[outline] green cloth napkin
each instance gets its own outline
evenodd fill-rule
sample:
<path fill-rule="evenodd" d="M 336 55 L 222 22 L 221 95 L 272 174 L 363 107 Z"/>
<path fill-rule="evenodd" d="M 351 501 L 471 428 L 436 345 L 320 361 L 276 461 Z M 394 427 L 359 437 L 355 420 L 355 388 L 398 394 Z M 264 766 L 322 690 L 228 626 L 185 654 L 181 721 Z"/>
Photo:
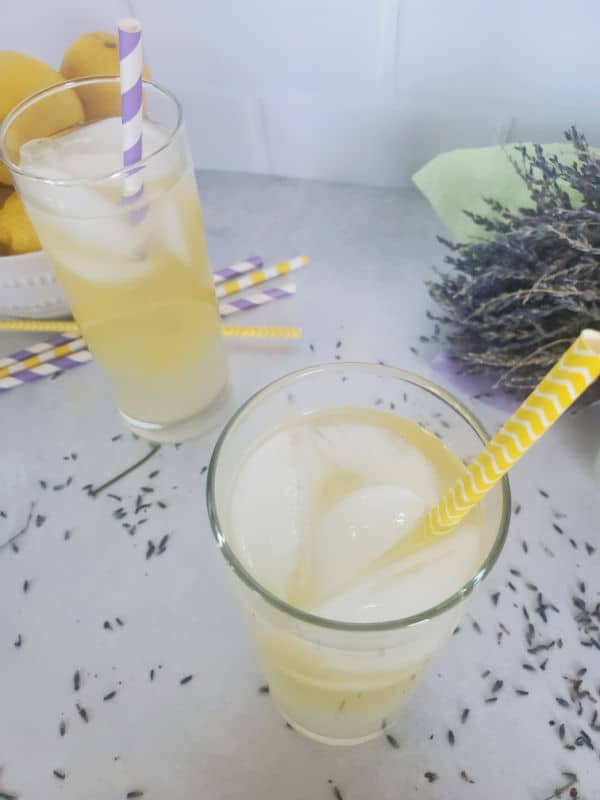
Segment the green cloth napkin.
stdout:
<path fill-rule="evenodd" d="M 512 156 L 519 164 L 523 158 L 516 148 L 522 145 L 509 144 L 502 147 L 498 146 L 479 148 L 459 149 L 440 154 L 431 160 L 413 176 L 414 183 L 426 198 L 448 230 L 453 240 L 459 243 L 491 238 L 491 234 L 474 224 L 462 211 L 467 210 L 489 217 L 493 214 L 482 197 L 491 197 L 513 211 L 533 206 L 526 185 L 516 172 L 507 156 Z M 547 156 L 556 154 L 563 163 L 572 163 L 575 159 L 575 148 L 567 143 L 542 145 Z M 569 193 L 574 206 L 580 203 L 580 196 L 570 189 Z M 533 151 L 530 142 L 525 146 Z"/>

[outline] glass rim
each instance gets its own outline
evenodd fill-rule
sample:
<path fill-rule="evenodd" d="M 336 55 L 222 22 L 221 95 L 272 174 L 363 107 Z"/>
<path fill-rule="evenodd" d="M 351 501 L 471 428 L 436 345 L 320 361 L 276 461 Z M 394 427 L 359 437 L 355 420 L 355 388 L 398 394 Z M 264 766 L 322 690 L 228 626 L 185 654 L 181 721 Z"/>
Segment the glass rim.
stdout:
<path fill-rule="evenodd" d="M 9 171 L 27 179 L 58 186 L 70 186 L 121 179 L 129 175 L 133 168 L 138 169 L 147 165 L 157 156 L 169 147 L 182 125 L 183 116 L 181 103 L 172 92 L 153 81 L 142 79 L 143 86 L 149 86 L 163 94 L 173 102 L 176 110 L 176 118 L 175 123 L 166 140 L 161 146 L 148 155 L 133 164 L 108 173 L 71 178 L 51 178 L 39 175 L 23 169 L 12 161 L 6 151 L 4 143 L 8 129 L 18 116 L 36 103 L 45 98 L 66 90 L 73 89 L 83 86 L 104 83 L 115 83 L 120 85 L 120 75 L 100 75 L 95 76 L 66 80 L 41 90 L 23 100 L 10 111 L 0 125 L 0 155 Z"/>
<path fill-rule="evenodd" d="M 261 596 L 269 605 L 301 622 L 325 629 L 349 632 L 383 632 L 403 629 L 439 616 L 452 608 L 469 595 L 480 582 L 485 578 L 497 561 L 507 537 L 510 519 L 511 497 L 509 482 L 506 474 L 499 483 L 502 494 L 501 516 L 493 543 L 488 554 L 473 576 L 451 595 L 439 603 L 416 614 L 396 619 L 368 623 L 333 620 L 303 611 L 288 603 L 263 586 L 245 567 L 229 545 L 221 527 L 215 496 L 216 477 L 222 448 L 229 435 L 245 416 L 265 398 L 281 388 L 307 376 L 329 372 L 345 372 L 359 369 L 379 373 L 385 373 L 425 390 L 443 402 L 467 422 L 485 446 L 490 437 L 486 429 L 476 416 L 451 394 L 432 382 L 416 374 L 393 367 L 365 362 L 330 362 L 304 368 L 285 375 L 271 382 L 250 396 L 236 411 L 226 424 L 219 436 L 211 456 L 207 477 L 206 498 L 209 520 L 213 534 L 219 548 L 228 564 L 247 587 Z"/>

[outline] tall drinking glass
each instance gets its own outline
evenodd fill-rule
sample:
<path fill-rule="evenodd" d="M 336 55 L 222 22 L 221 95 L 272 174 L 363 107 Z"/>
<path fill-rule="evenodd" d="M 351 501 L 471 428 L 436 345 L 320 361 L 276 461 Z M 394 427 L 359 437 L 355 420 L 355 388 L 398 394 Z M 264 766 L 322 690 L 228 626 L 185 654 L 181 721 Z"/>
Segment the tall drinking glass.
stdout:
<path fill-rule="evenodd" d="M 237 538 L 240 531 L 232 523 L 232 499 L 239 486 L 240 465 L 272 429 L 286 430 L 314 414 L 325 411 L 329 420 L 343 419 L 350 409 L 373 414 L 374 407 L 383 408 L 443 438 L 445 445 L 462 460 L 471 460 L 481 450 L 488 437 L 480 422 L 452 396 L 424 379 L 390 367 L 341 363 L 311 368 L 286 376 L 257 393 L 241 407 L 224 429 L 214 450 L 208 474 L 207 499 L 210 521 L 216 540 L 233 574 L 235 587 L 251 628 L 273 699 L 284 717 L 300 731 L 317 740 L 334 744 L 353 744 L 374 738 L 397 719 L 400 709 L 432 657 L 443 647 L 465 610 L 467 598 L 495 564 L 508 532 L 510 508 L 509 484 L 506 478 L 483 500 L 483 513 L 469 524 L 477 526 L 479 546 L 467 571 L 468 579 L 454 586 L 434 607 L 423 607 L 409 617 L 361 622 L 344 622 L 307 612 L 265 587 L 258 578 Z M 283 520 L 269 516 L 268 509 L 263 515 L 274 539 L 262 549 L 266 559 L 285 533 Z M 273 496 L 272 513 L 282 508 L 282 498 Z M 273 483 L 273 473 L 261 476 L 267 486 Z M 320 540 L 312 538 L 312 558 Z M 330 564 L 337 561 L 336 553 L 329 552 Z M 347 435 L 342 441 L 347 453 L 349 443 Z M 368 455 L 379 464 L 377 451 Z M 438 570 L 450 569 L 444 560 Z M 351 465 L 337 462 L 342 471 Z M 235 524 L 244 528 L 244 517 Z M 354 461 L 366 458 L 364 451 Z M 320 468 L 313 460 L 311 469 Z"/>
<path fill-rule="evenodd" d="M 227 391 L 227 372 L 218 309 L 207 255 L 201 211 L 179 103 L 173 95 L 153 83 L 143 82 L 143 159 L 133 167 L 123 170 L 119 77 L 79 79 L 54 86 L 24 101 L 7 116 L 0 130 L 1 152 L 91 352 L 110 377 L 121 414 L 133 431 L 156 441 L 174 441 L 193 435 L 218 423 L 223 413 Z M 134 174 L 144 187 L 134 203 L 123 200 Z M 84 97 L 89 116 L 74 126 L 72 109 Z"/>

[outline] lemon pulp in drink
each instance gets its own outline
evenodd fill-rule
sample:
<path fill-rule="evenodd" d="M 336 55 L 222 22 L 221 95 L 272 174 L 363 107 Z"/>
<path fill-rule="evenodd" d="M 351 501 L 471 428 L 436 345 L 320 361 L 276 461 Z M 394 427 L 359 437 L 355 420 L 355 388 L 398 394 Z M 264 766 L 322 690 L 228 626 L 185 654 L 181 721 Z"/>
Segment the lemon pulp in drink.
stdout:
<path fill-rule="evenodd" d="M 52 138 L 32 140 L 21 147 L 21 166 L 55 182 L 27 184 L 22 193 L 34 225 L 94 357 L 110 375 L 121 412 L 137 431 L 161 439 L 157 434 L 190 419 L 222 402 L 227 380 L 218 309 L 204 239 L 204 230 L 194 177 L 187 154 L 179 142 L 168 143 L 165 131 L 150 122 L 144 122 L 143 140 L 146 153 L 160 153 L 142 169 L 144 193 L 134 209 L 123 202 L 123 179 L 105 179 L 90 185 L 87 175 L 109 175 L 120 168 L 121 126 L 118 118 L 110 118 Z"/>
<path fill-rule="evenodd" d="M 400 559 L 384 555 L 413 530 L 413 526 L 465 469 L 459 459 L 438 439 L 413 422 L 388 412 L 363 408 L 335 408 L 294 417 L 256 442 L 242 460 L 234 483 L 228 527 L 230 545 L 253 578 L 276 597 L 302 611 L 339 623 L 384 623 L 420 614 L 453 596 L 476 572 L 488 548 L 482 509 L 476 509 L 460 527 L 434 544 L 406 549 Z M 258 604 L 253 592 L 244 594 L 272 694 L 283 714 L 304 732 L 326 741 L 356 741 L 370 738 L 390 722 L 399 705 L 412 691 L 427 662 L 449 636 L 458 618 L 458 611 L 406 627 L 400 640 L 396 632 L 348 630 L 326 631 Z"/>

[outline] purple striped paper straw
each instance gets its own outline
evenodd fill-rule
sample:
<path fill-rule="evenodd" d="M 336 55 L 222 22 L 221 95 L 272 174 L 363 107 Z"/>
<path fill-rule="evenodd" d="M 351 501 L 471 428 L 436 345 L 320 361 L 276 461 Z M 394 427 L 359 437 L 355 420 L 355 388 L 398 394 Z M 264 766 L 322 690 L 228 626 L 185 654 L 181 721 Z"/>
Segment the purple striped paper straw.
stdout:
<path fill-rule="evenodd" d="M 84 349 L 68 355 L 29 369 L 23 370 L 0 380 L 0 393 L 4 392 L 25 384 L 35 382 L 42 379 L 57 373 L 79 366 L 92 360 L 92 356 L 90 352 Z"/>
<path fill-rule="evenodd" d="M 50 337 L 45 341 L 36 343 L 28 347 L 11 354 L 5 357 L 0 357 L 0 368 L 6 367 L 24 360 L 34 355 L 40 355 L 41 353 L 60 345 L 65 344 L 79 337 L 79 333 L 60 333 Z"/>
<path fill-rule="evenodd" d="M 213 275 L 214 284 L 217 285 L 241 275 L 252 271 L 263 266 L 264 262 L 262 258 L 257 256 L 253 256 L 243 261 L 234 264 L 228 267 L 215 271 Z"/>
<path fill-rule="evenodd" d="M 142 131 L 143 112 L 142 107 L 142 66 L 143 66 L 141 25 L 136 18 L 126 18 L 119 21 L 118 28 L 120 72 L 121 107 L 123 162 L 125 168 L 131 167 L 141 161 L 143 152 Z M 134 204 L 142 197 L 144 190 L 141 171 L 142 167 L 127 171 L 124 182 L 123 201 L 128 204 Z M 141 207 L 132 212 L 132 222 L 136 223 L 141 221 L 147 212 L 147 207 Z"/>
<path fill-rule="evenodd" d="M 219 303 L 219 309 L 221 317 L 226 317 L 240 311 L 248 311 L 259 307 L 265 304 L 290 297 L 296 293 L 296 285 L 292 283 L 282 286 L 268 289 L 255 293 L 246 297 Z"/>

